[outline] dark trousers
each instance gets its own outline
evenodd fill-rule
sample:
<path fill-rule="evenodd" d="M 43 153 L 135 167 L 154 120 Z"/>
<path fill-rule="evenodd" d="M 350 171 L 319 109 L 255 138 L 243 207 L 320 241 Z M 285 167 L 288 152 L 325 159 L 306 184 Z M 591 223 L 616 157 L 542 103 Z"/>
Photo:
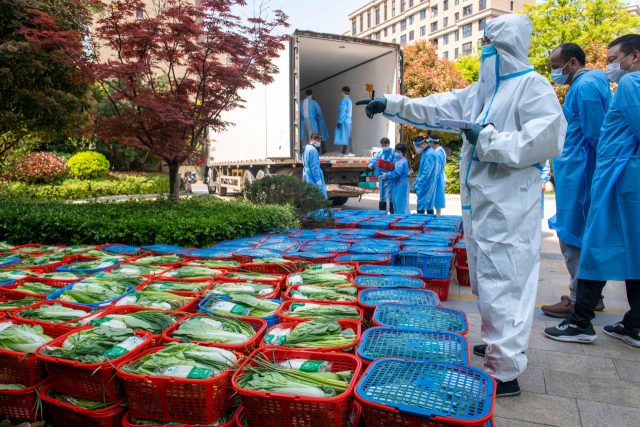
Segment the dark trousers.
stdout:
<path fill-rule="evenodd" d="M 379 202 L 379 210 L 386 211 L 387 209 L 387 203 L 388 203 L 389 207 L 388 211 L 389 209 L 390 214 L 394 214 L 394 210 L 393 203 L 391 202 L 383 202 Z"/>
<path fill-rule="evenodd" d="M 596 281 L 579 279 L 577 289 L 576 304 L 574 310 L 570 315 L 568 319 L 569 322 L 576 325 L 581 328 L 587 328 L 592 320 L 596 316 L 594 311 L 599 301 L 606 281 Z M 631 330 L 638 328 L 640 329 L 640 280 L 626 280 L 626 288 L 628 301 L 631 309 L 625 314 L 622 323 L 625 328 Z"/>
<path fill-rule="evenodd" d="M 427 210 L 426 213 L 431 215 L 434 214 L 434 210 Z M 417 210 L 417 213 L 420 214 L 425 214 L 425 210 Z"/>

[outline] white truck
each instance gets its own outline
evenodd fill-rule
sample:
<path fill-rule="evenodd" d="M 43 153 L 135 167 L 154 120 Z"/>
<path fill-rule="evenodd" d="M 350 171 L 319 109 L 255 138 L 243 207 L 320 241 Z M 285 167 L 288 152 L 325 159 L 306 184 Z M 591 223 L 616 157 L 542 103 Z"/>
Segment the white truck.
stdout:
<path fill-rule="evenodd" d="M 241 191 L 244 184 L 268 175 L 284 174 L 301 177 L 303 168 L 301 138 L 300 103 L 307 89 L 311 89 L 323 112 L 330 137 L 326 143 L 327 155 L 322 155 L 320 159 L 327 187 L 327 195 L 337 206 L 346 203 L 349 197 L 357 197 L 377 189 L 359 187 L 361 177 L 371 157 L 373 148 L 379 147 L 380 138 L 389 137 L 393 146 L 402 140 L 402 127 L 380 116 L 368 120 L 362 106 L 355 106 L 355 101 L 371 98 L 373 90 L 377 95 L 403 93 L 403 55 L 399 45 L 345 36 L 297 30 L 276 61 L 279 71 L 270 85 L 256 85 L 254 89 L 240 91 L 239 95 L 246 101 L 244 107 L 225 113 L 223 119 L 233 124 L 221 133 L 210 133 L 208 142 L 207 181 L 210 192 L 226 195 L 228 191 Z M 330 155 L 340 151 L 341 147 L 333 144 L 338 116 L 338 108 L 342 98 L 341 89 L 349 85 L 353 103 L 352 128 L 355 156 Z"/>

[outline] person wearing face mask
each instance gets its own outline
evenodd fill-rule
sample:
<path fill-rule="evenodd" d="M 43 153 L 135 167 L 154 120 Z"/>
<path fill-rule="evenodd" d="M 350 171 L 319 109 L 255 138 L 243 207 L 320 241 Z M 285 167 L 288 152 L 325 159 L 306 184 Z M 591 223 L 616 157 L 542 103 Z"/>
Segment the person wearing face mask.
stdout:
<path fill-rule="evenodd" d="M 394 171 L 382 173 L 381 177 L 385 180 L 390 180 L 392 187 L 392 193 L 394 208 L 396 214 L 410 214 L 409 201 L 410 187 L 409 189 L 408 177 L 409 171 L 408 162 L 405 156 L 407 148 L 405 144 L 399 143 L 395 149 L 396 154 L 399 158 L 395 161 Z"/>
<path fill-rule="evenodd" d="M 556 84 L 569 86 L 563 106 L 563 113 L 568 123 L 567 134 L 562 154 L 553 160 L 557 214 L 548 220 L 549 227 L 556 231 L 567 268 L 570 274 L 569 295 L 564 295 L 557 304 L 541 306 L 542 311 L 551 317 L 567 318 L 575 306 L 577 288 L 579 263 L 588 212 L 591 201 L 591 185 L 596 162 L 596 156 L 601 128 L 611 101 L 611 89 L 606 74 L 600 70 L 590 70 L 585 68 L 586 59 L 584 51 L 575 43 L 566 43 L 557 47 L 550 55 L 551 78 Z M 597 308 L 601 311 L 605 307 L 601 299 Z"/>
<path fill-rule="evenodd" d="M 311 135 L 311 144 L 306 145 L 303 154 L 303 180 L 318 187 L 326 197 L 327 194 L 323 172 L 320 166 L 319 155 L 317 149 L 321 147 L 322 134 L 316 132 Z"/>
<path fill-rule="evenodd" d="M 446 157 L 446 153 L 440 144 L 440 140 L 438 135 L 432 135 L 430 142 L 432 148 L 433 148 L 436 159 L 435 178 L 435 190 L 432 202 L 431 211 L 435 210 L 437 217 L 441 216 L 442 209 L 446 207 L 445 194 L 446 182 L 445 177 Z"/>
<path fill-rule="evenodd" d="M 436 117 L 473 122 L 472 129 L 465 130 L 460 165 L 461 200 L 471 286 L 482 320 L 482 337 L 485 344 L 474 347 L 474 353 L 484 357 L 484 370 L 497 380 L 496 398 L 521 394 L 517 378 L 527 367 L 526 351 L 532 326 L 538 282 L 541 244 L 540 209 L 542 184 L 540 173 L 546 161 L 562 154 L 566 128 L 566 122 L 556 95 L 548 80 L 536 73 L 528 57 L 533 29 L 532 21 L 525 15 L 510 14 L 497 17 L 486 24 L 479 81 L 463 89 L 413 99 L 400 95 L 387 95 L 383 98 L 361 101 L 357 105 L 367 104 L 366 113 L 370 117 L 381 112 L 388 120 L 421 128 L 449 132 L 461 132 L 456 129 L 435 125 Z"/>
<path fill-rule="evenodd" d="M 426 213 L 433 214 L 433 210 L 430 210 L 429 205 L 435 191 L 435 174 L 436 158 L 433 150 L 429 143 L 431 139 L 431 134 L 427 138 L 420 136 L 416 137 L 413 142 L 416 149 L 417 154 L 421 155 L 419 170 L 413 186 L 417 196 L 417 213 L 422 214 Z"/>
<path fill-rule="evenodd" d="M 598 338 L 591 323 L 604 286 L 608 280 L 625 281 L 630 309 L 621 321 L 603 328 L 604 333 L 622 340 L 631 346 L 640 347 L 640 115 L 640 41 L 640 35 L 630 34 L 618 38 L 608 46 L 607 61 L 607 74 L 610 80 L 618 85 L 604 120 L 597 148 L 596 163 L 591 189 L 591 201 L 584 234 L 578 274 L 577 295 L 575 306 L 569 317 L 557 326 L 545 329 L 545 336 L 556 340 L 589 344 Z"/>
<path fill-rule="evenodd" d="M 396 158 L 395 150 L 390 147 L 390 139 L 385 137 L 381 139 L 380 143 L 383 150 L 374 153 L 374 155 L 368 165 L 369 169 L 375 169 L 374 175 L 378 177 L 380 198 L 379 203 L 379 210 L 384 211 L 389 211 L 392 215 L 394 212 L 394 207 L 392 197 L 392 186 L 389 180 L 381 178 L 382 170 L 376 167 L 378 158 L 390 162 L 395 162 Z M 387 208 L 387 204 L 389 204 L 388 210 Z"/>

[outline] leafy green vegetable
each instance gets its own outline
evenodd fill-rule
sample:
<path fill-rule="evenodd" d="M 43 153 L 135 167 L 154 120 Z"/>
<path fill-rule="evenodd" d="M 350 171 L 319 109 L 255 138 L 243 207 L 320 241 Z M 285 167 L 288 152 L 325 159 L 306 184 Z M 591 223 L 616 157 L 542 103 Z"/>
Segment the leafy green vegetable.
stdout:
<path fill-rule="evenodd" d="M 163 276 L 170 277 L 177 279 L 186 279 L 209 278 L 214 278 L 222 274 L 222 271 L 205 267 L 184 266 L 180 268 L 175 270 L 171 270 L 163 274 Z"/>
<path fill-rule="evenodd" d="M 131 289 L 114 282 L 100 282 L 96 283 L 88 282 L 76 282 L 70 290 L 65 290 L 57 299 L 61 301 L 65 301 L 74 303 L 89 304 L 94 304 L 109 301 L 118 298 L 130 290 Z"/>
<path fill-rule="evenodd" d="M 210 283 L 204 282 L 195 282 L 185 283 L 181 282 L 159 281 L 154 281 L 146 285 L 144 289 L 149 290 L 163 291 L 167 290 L 170 291 L 193 292 L 201 292 Z"/>
<path fill-rule="evenodd" d="M 138 259 L 134 262 L 137 264 L 150 265 L 171 264 L 180 262 L 181 258 L 176 255 L 168 255 L 164 256 L 150 256 Z"/>
<path fill-rule="evenodd" d="M 279 306 L 279 304 L 263 299 L 259 299 L 248 295 L 238 294 L 231 294 L 228 300 L 211 295 L 207 309 L 214 313 L 225 316 L 242 317 L 252 317 L 263 318 L 275 315 L 275 311 Z"/>
<path fill-rule="evenodd" d="M 91 316 L 78 322 L 80 326 L 97 326 L 102 325 L 114 328 L 130 328 L 135 330 L 151 332 L 154 335 L 158 335 L 178 320 L 169 314 L 162 311 L 149 310 L 145 310 L 123 315 L 113 314 L 109 314 L 103 317 Z"/>
<path fill-rule="evenodd" d="M 280 277 L 261 273 L 249 272 L 244 273 L 227 273 L 226 278 L 234 279 L 247 280 L 272 280 L 270 281 L 280 280 Z"/>
<path fill-rule="evenodd" d="M 49 273 L 38 274 L 34 276 L 44 279 L 65 280 L 74 280 L 84 278 L 90 275 L 88 273 L 80 272 L 53 272 Z"/>
<path fill-rule="evenodd" d="M 41 266 L 63 261 L 65 256 L 64 254 L 51 254 L 47 255 L 44 255 L 37 257 L 28 258 L 21 261 L 12 265 L 12 268 L 27 268 Z"/>
<path fill-rule="evenodd" d="M 29 276 L 33 273 L 27 270 L 16 270 L 0 269 L 0 279 L 10 279 L 15 280 L 24 278 Z"/>
<path fill-rule="evenodd" d="M 10 322 L 2 322 L 0 325 L 0 348 L 25 353 L 34 353 L 40 347 L 53 339 L 45 334 L 42 327 L 38 325 L 33 326 L 25 325 L 17 325 Z"/>
<path fill-rule="evenodd" d="M 240 263 L 235 261 L 213 260 L 199 260 L 197 261 L 190 261 L 184 264 L 185 266 L 208 267 L 233 268 L 240 267 L 241 265 Z"/>
<path fill-rule="evenodd" d="M 290 317 L 313 319 L 319 319 L 323 318 L 330 319 L 360 319 L 360 315 L 356 307 L 350 306 L 328 304 L 324 305 L 308 303 L 292 303 L 286 315 Z"/>
<path fill-rule="evenodd" d="M 98 260 L 92 261 L 80 262 L 74 263 L 66 267 L 66 269 L 75 270 L 89 270 L 106 269 L 116 265 L 121 261 L 114 258 L 104 258 Z"/>
<path fill-rule="evenodd" d="M 39 282 L 26 282 L 15 288 L 16 291 L 20 291 L 26 293 L 34 294 L 39 295 L 48 295 L 54 292 L 59 289 Z"/>
<path fill-rule="evenodd" d="M 121 272 L 110 272 L 108 273 L 102 272 L 96 273 L 91 276 L 87 278 L 83 281 L 88 282 L 103 283 L 114 282 L 121 285 L 127 286 L 134 287 L 142 283 L 145 279 L 136 275 L 132 275 Z"/>
<path fill-rule="evenodd" d="M 9 309 L 29 306 L 41 301 L 43 300 L 31 297 L 28 297 L 23 299 L 4 302 L 0 302 L 0 310 L 5 310 Z"/>
<path fill-rule="evenodd" d="M 62 249 L 61 252 L 63 252 L 68 255 L 72 254 L 74 255 L 79 254 L 83 254 L 86 252 L 91 251 L 95 249 L 95 246 L 89 245 L 75 245 L 73 246 L 68 246 Z"/>
<path fill-rule="evenodd" d="M 129 305 L 134 305 L 149 308 L 153 308 L 165 310 L 174 310 L 182 308 L 191 302 L 195 298 L 191 297 L 182 296 L 169 292 L 148 290 L 144 290 L 139 292 L 134 292 L 124 297 L 115 304 L 116 306 Z"/>
<path fill-rule="evenodd" d="M 324 274 L 325 273 L 349 273 L 355 271 L 354 267 L 350 265 L 332 264 L 314 264 L 305 266 L 304 271 L 306 273 L 311 273 L 316 272 Z"/>
<path fill-rule="evenodd" d="M 294 348 L 314 348 L 337 347 L 348 345 L 355 342 L 357 338 L 356 333 L 351 329 L 346 329 L 343 331 L 341 325 L 334 320 L 328 319 L 315 319 L 315 320 L 304 322 L 299 324 L 294 328 L 274 328 L 274 330 L 265 336 L 265 343 L 268 345 L 277 345 Z"/>
<path fill-rule="evenodd" d="M 33 308 L 29 308 L 20 312 L 18 316 L 22 318 L 57 324 L 81 318 L 89 314 L 85 311 L 66 307 L 61 304 L 56 303 L 51 305 L 43 305 Z"/>
<path fill-rule="evenodd" d="M 5 242 L 0 242 L 0 251 L 9 251 L 15 248 L 13 247 L 15 246 L 10 245 Z"/>
<path fill-rule="evenodd" d="M 129 256 L 109 253 L 99 250 L 91 250 L 83 254 L 88 257 L 99 258 L 114 258 L 118 259 L 123 260 L 130 258 Z"/>
<path fill-rule="evenodd" d="M 29 246 L 31 247 L 27 247 L 16 249 L 14 249 L 14 252 L 19 253 L 49 253 L 59 251 L 62 249 L 58 247 L 46 246 L 39 246 L 41 247 L 33 246 Z"/>
<path fill-rule="evenodd" d="M 350 283 L 348 278 L 342 275 L 331 273 L 321 273 L 319 269 L 318 272 L 311 271 L 300 273 L 289 276 L 288 285 L 302 284 L 328 286 L 343 286 Z"/>
<path fill-rule="evenodd" d="M 60 394 L 56 393 L 52 388 L 47 394 L 48 396 L 65 403 L 82 408 L 87 410 L 94 411 L 101 410 L 114 405 L 118 402 L 109 402 L 95 401 L 83 398 L 75 397 L 68 395 Z"/>
<path fill-rule="evenodd" d="M 258 283 L 248 282 L 243 283 L 230 283 L 214 284 L 211 290 L 204 291 L 206 295 L 211 294 L 224 294 L 228 295 L 233 294 L 244 294 L 254 296 L 266 295 L 274 292 L 275 288 L 271 285 L 266 285 Z"/>
<path fill-rule="evenodd" d="M 300 286 L 295 290 L 291 290 L 291 297 L 298 299 L 325 300 L 328 301 L 341 301 L 350 302 L 357 301 L 357 288 L 352 286 L 350 287 L 325 287 L 310 285 L 303 285 L 305 286 Z"/>
<path fill-rule="evenodd" d="M 201 316 L 193 317 L 181 323 L 178 328 L 172 334 L 174 338 L 186 338 L 192 340 L 235 345 L 247 343 L 255 334 L 255 331 L 248 322 L 232 318 L 212 315 Z"/>

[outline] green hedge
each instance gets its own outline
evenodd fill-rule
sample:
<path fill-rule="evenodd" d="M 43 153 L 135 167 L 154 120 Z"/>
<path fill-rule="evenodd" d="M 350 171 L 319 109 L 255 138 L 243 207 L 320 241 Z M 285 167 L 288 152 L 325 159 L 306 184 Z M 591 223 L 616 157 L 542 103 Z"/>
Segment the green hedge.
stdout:
<path fill-rule="evenodd" d="M 247 202 L 224 201 L 209 196 L 202 198 L 182 199 L 178 204 L 165 199 L 136 201 L 71 204 L 60 202 L 0 202 L 0 240 L 16 245 L 32 243 L 69 245 L 118 243 L 134 245 L 169 244 L 190 247 L 206 248 L 219 241 L 251 236 L 265 231 L 269 228 L 295 228 L 299 226 L 294 210 L 290 206 L 267 205 L 258 206 Z"/>
<path fill-rule="evenodd" d="M 79 199 L 108 196 L 142 194 L 169 193 L 169 176 L 160 174 L 139 176 L 135 175 L 115 174 L 107 178 L 88 180 L 80 180 L 68 179 L 59 184 L 52 184 L 32 185 L 15 182 L 0 184 L 0 192 L 4 198 L 23 199 L 34 201 L 47 201 Z"/>

